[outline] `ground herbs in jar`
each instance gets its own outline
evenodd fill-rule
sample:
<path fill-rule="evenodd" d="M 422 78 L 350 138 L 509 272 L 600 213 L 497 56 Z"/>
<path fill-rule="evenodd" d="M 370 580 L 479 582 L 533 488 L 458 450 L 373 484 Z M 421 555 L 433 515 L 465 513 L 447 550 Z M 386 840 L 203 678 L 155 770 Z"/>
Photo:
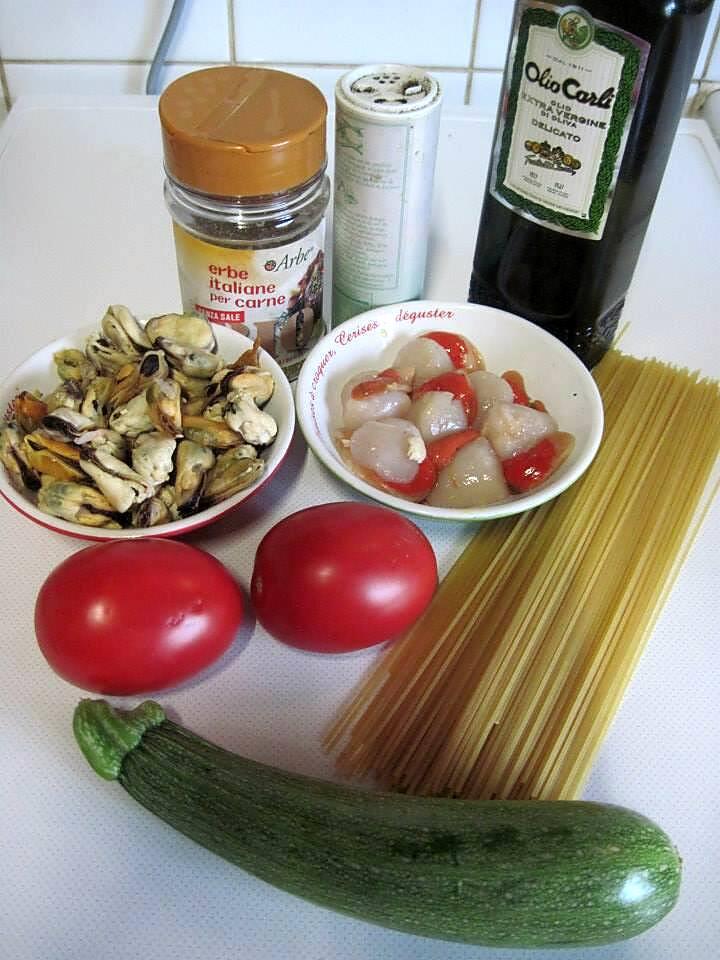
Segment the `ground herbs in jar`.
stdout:
<path fill-rule="evenodd" d="M 323 286 L 325 217 L 330 191 L 326 172 L 326 102 L 321 92 L 309 81 L 281 71 L 230 66 L 199 70 L 181 77 L 166 89 L 159 102 L 165 161 L 165 198 L 172 217 L 183 310 L 232 327 L 254 339 L 276 358 L 290 379 L 295 378 L 310 347 L 327 331 L 323 315 Z"/>

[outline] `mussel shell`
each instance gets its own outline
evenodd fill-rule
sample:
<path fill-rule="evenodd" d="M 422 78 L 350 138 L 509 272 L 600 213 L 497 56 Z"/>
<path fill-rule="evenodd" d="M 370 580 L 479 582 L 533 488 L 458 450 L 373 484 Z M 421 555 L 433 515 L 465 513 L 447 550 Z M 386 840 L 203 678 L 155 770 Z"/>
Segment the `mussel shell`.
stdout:
<path fill-rule="evenodd" d="M 107 428 L 97 428 L 99 429 L 90 430 L 83 432 L 80 436 L 75 439 L 75 444 L 80 447 L 89 446 L 96 450 L 102 448 L 104 449 L 119 459 L 125 459 L 127 451 L 127 440 L 123 435 L 114 430 Z"/>
<path fill-rule="evenodd" d="M 176 439 L 160 431 L 141 434 L 133 445 L 131 454 L 132 466 L 136 473 L 155 486 L 163 484 L 168 480 L 174 468 L 173 458 L 176 447 Z"/>
<path fill-rule="evenodd" d="M 58 375 L 62 381 L 75 381 L 85 384 L 95 375 L 95 367 L 82 350 L 72 348 L 56 351 L 53 357 Z"/>
<path fill-rule="evenodd" d="M 231 392 L 224 409 L 224 418 L 229 427 L 235 432 L 241 436 L 244 441 L 263 448 L 273 442 L 277 434 L 278 426 L 273 417 L 265 411 L 259 409 L 250 396 Z"/>
<path fill-rule="evenodd" d="M 182 414 L 183 418 L 188 417 L 202 417 L 207 406 L 207 401 L 205 397 L 197 397 L 184 401 L 182 405 Z"/>
<path fill-rule="evenodd" d="M 72 441 L 86 430 L 97 428 L 96 422 L 79 411 L 64 407 L 56 409 L 44 417 L 41 423 L 42 431 L 57 439 Z"/>
<path fill-rule="evenodd" d="M 110 305 L 100 323 L 104 334 L 121 351 L 128 354 L 138 353 L 151 348 L 151 344 L 145 332 L 129 309 L 122 305 Z"/>
<path fill-rule="evenodd" d="M 175 461 L 175 476 L 174 489 L 175 501 L 181 516 L 187 516 L 197 511 L 203 491 L 206 476 L 215 463 L 215 456 L 212 450 L 207 447 L 189 440 L 182 440 L 178 445 Z"/>
<path fill-rule="evenodd" d="M 237 445 L 242 442 L 243 438 L 230 428 L 225 422 L 206 418 L 201 416 L 193 416 L 183 415 L 182 421 L 183 431 L 185 438 L 213 449 L 226 449 Z"/>
<path fill-rule="evenodd" d="M 222 363 L 221 358 L 214 352 L 186 346 L 164 338 L 158 338 L 155 342 L 156 346 L 164 351 L 170 363 L 189 378 L 209 380 L 217 371 Z"/>
<path fill-rule="evenodd" d="M 118 369 L 114 378 L 109 405 L 113 410 L 126 403 L 145 390 L 152 383 L 169 377 L 170 368 L 163 351 L 148 350 L 144 355 L 133 362 Z"/>
<path fill-rule="evenodd" d="M 77 410 L 81 410 L 82 405 L 85 394 L 82 383 L 78 381 L 71 380 L 63 381 L 50 393 L 44 396 L 44 400 L 48 414 L 61 407 Z"/>
<path fill-rule="evenodd" d="M 30 467 L 43 477 L 47 476 L 62 481 L 80 481 L 84 479 L 83 471 L 76 466 L 71 459 L 64 457 L 42 445 L 35 445 L 32 439 L 33 435 L 29 434 L 24 439 L 25 457 Z M 80 462 L 78 457 L 76 462 Z"/>
<path fill-rule="evenodd" d="M 47 405 L 42 399 L 28 391 L 22 391 L 14 398 L 13 405 L 14 419 L 23 430 L 29 432 L 37 428 L 48 412 Z"/>
<path fill-rule="evenodd" d="M 96 333 L 87 338 L 85 345 L 85 352 L 95 370 L 103 375 L 112 376 L 123 366 L 134 361 L 137 355 L 119 350 L 115 344 L 101 333 Z"/>
<path fill-rule="evenodd" d="M 183 433 L 181 401 L 182 397 L 180 385 L 172 379 L 154 380 L 147 389 L 145 394 L 148 407 L 148 414 L 156 429 L 173 437 L 180 437 Z"/>
<path fill-rule="evenodd" d="M 166 379 L 170 374 L 170 369 L 166 357 L 162 351 L 149 349 L 142 357 L 139 362 L 139 374 L 142 381 L 147 382 L 158 379 Z"/>
<path fill-rule="evenodd" d="M 130 438 L 134 438 L 145 432 L 154 430 L 155 426 L 150 416 L 149 406 L 144 391 L 142 393 L 134 397 L 125 404 L 112 411 L 108 420 L 109 427 L 118 433 Z"/>
<path fill-rule="evenodd" d="M 157 346 L 160 339 L 172 344 L 183 347 L 216 353 L 218 348 L 214 332 L 210 323 L 203 318 L 192 314 L 184 314 L 170 313 L 151 318 L 146 324 L 145 332 L 152 345 Z"/>
<path fill-rule="evenodd" d="M 235 448 L 227 450 L 220 454 L 217 458 L 214 466 L 207 476 L 204 490 L 200 505 L 206 507 L 216 504 L 247 488 L 261 476 L 265 468 L 265 463 L 262 459 L 248 455 L 252 447 L 243 444 Z"/>
<path fill-rule="evenodd" d="M 180 384 L 183 397 L 189 400 L 206 399 L 206 392 L 208 388 L 208 380 L 201 378 L 188 376 L 179 369 L 174 367 L 170 372 L 170 377 Z"/>
<path fill-rule="evenodd" d="M 126 513 L 135 503 L 139 503 L 153 495 L 153 486 L 127 464 L 115 457 L 103 448 L 96 450 L 84 447 L 80 463 L 81 468 L 87 473 L 114 508 L 120 513 Z"/>
<path fill-rule="evenodd" d="M 16 489 L 21 492 L 39 490 L 41 483 L 40 475 L 27 463 L 23 446 L 23 433 L 15 423 L 4 423 L 0 428 L 0 462 L 5 467 L 9 480 Z"/>
<path fill-rule="evenodd" d="M 258 407 L 262 408 L 271 398 L 274 392 L 275 386 L 274 378 L 270 372 L 258 367 L 248 366 L 240 370 L 232 367 L 224 367 L 213 376 L 207 390 L 207 396 L 209 400 L 215 400 L 221 397 L 227 397 L 231 392 L 246 393 L 252 398 Z"/>
<path fill-rule="evenodd" d="M 90 485 L 58 481 L 51 481 L 42 484 L 38 494 L 37 504 L 40 510 L 50 515 L 91 527 L 119 528 L 114 509 L 100 491 Z"/>
<path fill-rule="evenodd" d="M 89 384 L 86 391 L 79 409 L 82 414 L 94 421 L 96 427 L 101 428 L 105 426 L 107 408 L 113 384 L 111 378 L 103 376 L 96 376 Z"/>
<path fill-rule="evenodd" d="M 130 523 L 133 528 L 138 528 L 153 527 L 170 522 L 174 519 L 168 506 L 163 499 L 157 496 L 152 496 L 131 509 Z"/>

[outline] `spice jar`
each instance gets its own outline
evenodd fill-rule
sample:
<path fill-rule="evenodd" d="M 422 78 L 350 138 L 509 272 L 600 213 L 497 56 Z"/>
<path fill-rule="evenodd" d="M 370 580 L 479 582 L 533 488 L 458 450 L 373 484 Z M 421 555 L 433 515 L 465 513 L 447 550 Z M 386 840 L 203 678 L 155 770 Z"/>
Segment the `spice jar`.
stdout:
<path fill-rule="evenodd" d="M 231 66 L 205 69 L 185 75 L 168 86 L 159 101 L 165 164 L 165 199 L 172 218 L 183 310 L 228 325 L 255 340 L 276 358 L 290 379 L 296 378 L 308 349 L 327 331 L 323 315 L 323 282 L 325 217 L 330 191 L 326 168 L 326 102 L 321 92 L 310 82 L 282 71 Z"/>

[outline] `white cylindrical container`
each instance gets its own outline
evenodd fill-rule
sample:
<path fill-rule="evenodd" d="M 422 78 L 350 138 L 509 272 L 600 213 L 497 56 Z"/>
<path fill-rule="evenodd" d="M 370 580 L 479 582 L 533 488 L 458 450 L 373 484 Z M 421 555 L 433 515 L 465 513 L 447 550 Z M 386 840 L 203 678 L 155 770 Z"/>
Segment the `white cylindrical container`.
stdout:
<path fill-rule="evenodd" d="M 336 85 L 336 104 L 333 239 L 333 326 L 374 306 L 420 298 L 423 292 L 431 210 L 433 181 L 440 115 L 441 91 L 436 80 L 420 68 L 391 64 L 360 66 L 342 76 Z"/>

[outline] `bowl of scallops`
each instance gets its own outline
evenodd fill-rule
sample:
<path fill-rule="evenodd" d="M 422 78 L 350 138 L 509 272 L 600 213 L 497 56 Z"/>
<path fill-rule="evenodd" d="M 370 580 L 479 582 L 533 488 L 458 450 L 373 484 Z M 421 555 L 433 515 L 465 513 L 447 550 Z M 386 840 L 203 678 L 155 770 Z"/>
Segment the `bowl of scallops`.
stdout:
<path fill-rule="evenodd" d="M 436 301 L 414 301 L 376 308 L 337 326 L 312 349 L 302 368 L 296 389 L 296 409 L 300 427 L 311 450 L 332 473 L 362 495 L 410 514 L 443 520 L 478 521 L 525 512 L 561 494 L 584 473 L 594 458 L 602 438 L 604 408 L 592 374 L 566 345 L 534 324 L 502 310 L 474 304 Z"/>

